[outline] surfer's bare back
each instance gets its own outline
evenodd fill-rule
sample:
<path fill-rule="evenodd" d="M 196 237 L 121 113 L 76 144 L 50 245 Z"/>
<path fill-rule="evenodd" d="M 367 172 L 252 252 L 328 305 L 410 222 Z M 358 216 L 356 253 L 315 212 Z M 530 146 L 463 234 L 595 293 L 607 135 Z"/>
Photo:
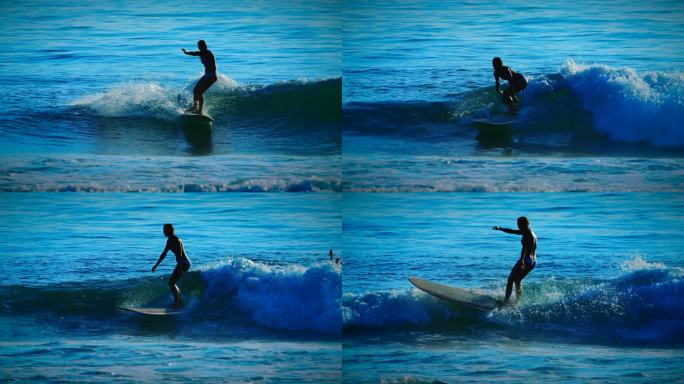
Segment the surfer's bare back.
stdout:
<path fill-rule="evenodd" d="M 183 47 L 182 51 L 187 55 L 194 56 L 199 56 L 202 63 L 205 69 L 205 75 L 198 81 L 193 90 L 193 106 L 187 111 L 195 113 L 202 114 L 204 102 L 203 94 L 211 85 L 217 81 L 217 72 L 215 58 L 212 52 L 208 50 L 206 42 L 204 40 L 200 40 L 196 43 L 200 51 L 186 51 Z"/>
<path fill-rule="evenodd" d="M 528 83 L 527 79 L 520 73 L 514 71 L 509 67 L 503 65 L 502 59 L 498 57 L 494 57 L 492 63 L 494 70 L 495 83 L 496 87 L 496 92 L 502 94 L 502 101 L 509 107 L 509 113 L 513 113 L 517 111 L 517 109 L 514 104 L 517 99 L 515 94 L 523 90 L 527 87 Z M 500 78 L 508 81 L 509 85 L 503 92 L 500 89 Z"/>

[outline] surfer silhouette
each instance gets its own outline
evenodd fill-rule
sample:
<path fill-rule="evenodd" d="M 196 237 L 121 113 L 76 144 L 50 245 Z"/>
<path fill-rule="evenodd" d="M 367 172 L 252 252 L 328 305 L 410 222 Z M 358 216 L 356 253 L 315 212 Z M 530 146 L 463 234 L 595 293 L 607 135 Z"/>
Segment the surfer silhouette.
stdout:
<path fill-rule="evenodd" d="M 329 251 L 329 259 L 330 263 L 333 263 L 334 254 L 332 249 L 330 250 Z M 338 257 L 334 259 L 334 263 L 340 265 L 341 265 L 341 259 L 342 258 Z"/>
<path fill-rule="evenodd" d="M 514 104 L 517 101 L 516 94 L 517 93 L 523 90 L 527 87 L 528 83 L 527 79 L 520 73 L 514 71 L 509 67 L 503 65 L 502 59 L 498 57 L 494 57 L 492 61 L 496 86 L 496 92 L 502 95 L 502 100 L 509 108 L 509 113 L 514 113 L 518 110 Z M 502 92 L 500 89 L 500 78 L 508 81 L 508 87 Z"/>
<path fill-rule="evenodd" d="M 176 236 L 174 232 L 174 228 L 172 224 L 164 224 L 163 229 L 164 235 L 168 238 L 165 247 L 158 260 L 152 269 L 154 273 L 157 267 L 165 258 L 170 249 L 175 254 L 177 264 L 169 280 L 169 286 L 174 298 L 174 306 L 179 307 L 181 306 L 180 290 L 176 284 L 179 279 L 190 269 L 191 265 L 189 258 L 187 256 L 181 239 Z"/>
<path fill-rule="evenodd" d="M 522 247 L 520 257 L 512 269 L 508 278 L 504 302 L 504 305 L 508 304 L 512 291 L 513 284 L 515 284 L 516 290 L 516 302 L 522 297 L 522 292 L 521 281 L 536 267 L 536 259 L 537 237 L 530 227 L 529 219 L 523 216 L 517 219 L 518 230 L 495 226 L 491 229 L 511 234 L 522 235 L 521 243 Z"/>
<path fill-rule="evenodd" d="M 203 40 L 199 40 L 197 44 L 199 51 L 186 51 L 183 47 L 182 51 L 187 55 L 194 56 L 199 56 L 202 63 L 205 69 L 205 73 L 195 86 L 193 90 L 193 107 L 186 111 L 199 114 L 202 114 L 204 102 L 203 93 L 208 90 L 211 85 L 217 81 L 217 77 L 215 57 L 212 52 L 208 50 L 206 42 Z"/>

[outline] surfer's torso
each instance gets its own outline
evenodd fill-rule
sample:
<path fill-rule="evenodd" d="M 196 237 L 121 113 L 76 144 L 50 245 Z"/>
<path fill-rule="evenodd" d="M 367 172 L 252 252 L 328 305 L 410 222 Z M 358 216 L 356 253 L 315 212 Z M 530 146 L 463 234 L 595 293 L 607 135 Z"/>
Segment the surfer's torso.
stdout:
<path fill-rule="evenodd" d="M 215 58 L 213 54 L 209 49 L 205 51 L 199 51 L 199 56 L 201 61 L 205 68 L 205 74 L 209 74 L 216 75 L 216 65 Z"/>
<path fill-rule="evenodd" d="M 536 234 L 531 230 L 527 232 L 524 232 L 521 240 L 522 248 L 521 255 L 523 259 L 524 257 L 525 264 L 532 264 L 536 263 L 536 259 L 537 239 Z"/>
<path fill-rule="evenodd" d="M 183 266 L 185 270 L 190 268 L 190 262 L 185 252 L 184 246 L 181 239 L 175 236 L 168 238 L 167 242 L 166 247 L 173 252 L 176 258 L 177 265 Z"/>
<path fill-rule="evenodd" d="M 500 78 L 509 81 L 517 80 L 524 77 L 523 75 L 517 72 L 513 71 L 510 67 L 506 66 L 501 66 L 494 71 L 494 75 L 496 80 Z"/>

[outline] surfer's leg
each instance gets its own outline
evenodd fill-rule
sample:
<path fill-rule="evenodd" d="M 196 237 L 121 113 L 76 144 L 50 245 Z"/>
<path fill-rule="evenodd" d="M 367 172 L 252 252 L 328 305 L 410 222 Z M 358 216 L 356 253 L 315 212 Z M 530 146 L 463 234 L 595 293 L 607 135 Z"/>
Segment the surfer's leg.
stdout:
<path fill-rule="evenodd" d="M 504 304 L 507 304 L 509 301 L 512 291 L 513 279 L 511 273 L 508 278 L 506 289 L 505 293 Z"/>
<path fill-rule="evenodd" d="M 522 288 L 521 281 L 530 273 L 535 266 L 534 264 L 532 265 L 526 265 L 525 269 L 520 271 L 519 270 L 519 275 L 517 280 L 515 281 L 516 291 L 516 295 L 518 301 L 521 298 L 522 294 Z"/>
<path fill-rule="evenodd" d="M 197 85 L 197 97 L 199 104 L 199 108 L 198 110 L 201 115 L 203 109 L 204 99 L 203 95 L 210 87 L 215 81 L 216 83 L 216 78 L 205 75 Z"/>
<path fill-rule="evenodd" d="M 201 113 L 202 109 L 203 101 L 203 94 L 206 89 L 204 84 L 205 84 L 207 80 L 205 75 L 199 79 L 197 83 L 193 89 L 193 111 Z"/>
<path fill-rule="evenodd" d="M 504 300 L 504 304 L 508 303 L 509 300 L 512 293 L 513 284 L 516 284 L 516 291 L 519 284 L 519 277 L 520 261 L 518 261 L 513 267 L 509 275 L 507 283 L 505 296 Z"/>
<path fill-rule="evenodd" d="M 514 99 L 514 90 L 513 88 L 509 86 L 503 93 L 502 100 L 508 107 L 509 108 L 509 112 L 513 112 L 517 110 L 516 109 L 513 103 Z"/>
<path fill-rule="evenodd" d="M 201 79 L 200 79 L 193 89 L 193 107 L 189 110 L 194 111 L 196 111 L 198 106 L 198 103 L 197 90 L 201 81 Z"/>
<path fill-rule="evenodd" d="M 517 102 L 518 100 L 516 94 L 523 91 L 527 86 L 528 82 L 524 77 L 520 77 L 515 83 L 514 88 L 511 93 L 511 97 L 513 102 Z"/>
<path fill-rule="evenodd" d="M 201 114 L 202 114 L 203 110 L 203 106 L 204 102 L 203 94 L 199 94 L 198 97 L 198 113 Z"/>
<path fill-rule="evenodd" d="M 169 286 L 173 295 L 174 299 L 174 306 L 181 306 L 180 290 L 176 284 L 182 275 L 183 271 L 178 265 L 174 270 L 169 280 Z"/>

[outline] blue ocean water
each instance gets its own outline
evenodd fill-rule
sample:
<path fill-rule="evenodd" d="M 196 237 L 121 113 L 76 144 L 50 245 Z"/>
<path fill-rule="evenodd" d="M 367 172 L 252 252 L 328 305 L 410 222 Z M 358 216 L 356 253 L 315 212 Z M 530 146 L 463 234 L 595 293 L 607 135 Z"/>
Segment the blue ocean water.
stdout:
<path fill-rule="evenodd" d="M 518 2 L 486 1 L 400 1 L 347 3 L 344 9 L 343 76 L 343 171 L 344 191 L 379 191 L 682 191 L 684 132 L 681 122 L 684 115 L 684 76 L 681 69 L 684 62 L 684 7 L 680 2 L 664 1 L 560 1 Z M 477 121 L 500 117 L 506 111 L 494 89 L 491 60 L 496 56 L 529 79 L 529 86 L 520 96 L 520 111 L 515 122 L 501 127 Z"/>
<path fill-rule="evenodd" d="M 339 190 L 341 95 L 341 43 L 339 3 L 331 2 L 256 3 L 199 1 L 192 4 L 176 1 L 119 2 L 47 1 L 21 1 L 0 4 L 0 42 L 5 47 L 0 54 L 0 153 L 0 191 L 43 190 L 161 191 L 185 188 L 185 183 L 210 184 L 200 190 L 248 190 L 252 184 L 266 190 L 302 189 Z M 205 111 L 216 119 L 211 128 L 180 119 L 181 112 L 192 104 L 192 89 L 204 70 L 198 58 L 184 55 L 180 49 L 197 50 L 196 41 L 204 38 L 217 59 L 219 79 L 206 94 Z M 215 161 L 205 160 L 193 175 L 211 174 L 216 176 L 188 182 L 184 162 L 195 157 L 215 157 Z M 141 162 L 157 175 L 141 175 L 137 170 Z M 76 179 L 64 184 L 65 175 L 80 174 Z M 106 180 L 100 174 L 113 174 Z M 85 167 L 95 175 L 82 172 Z"/>
<path fill-rule="evenodd" d="M 341 359 L 341 268 L 328 262 L 328 250 L 341 251 L 341 196 L 337 194 L 171 194 L 161 193 L 127 194 L 0 193 L 0 242 L 5 250 L 4 266 L 5 278 L 0 285 L 0 371 L 6 379 L 42 381 L 107 382 L 114 379 L 124 382 L 156 381 L 165 379 L 218 381 L 228 378 L 239 381 L 327 382 L 339 380 Z M 171 253 L 154 274 L 150 271 L 166 243 L 161 224 L 172 221 L 185 246 L 193 268 L 178 282 L 186 305 L 183 314 L 171 317 L 147 317 L 120 310 L 119 306 L 164 306 L 173 302 L 166 282 L 176 262 Z"/>
<path fill-rule="evenodd" d="M 527 193 L 396 193 L 392 194 L 344 193 L 343 243 L 345 258 L 342 307 L 344 325 L 343 360 L 344 382 L 447 382 L 489 380 L 580 381 L 589 379 L 603 382 L 668 381 L 683 377 L 684 318 L 682 297 L 684 262 L 680 252 L 684 247 L 684 200 L 679 193 L 571 193 L 549 194 Z M 520 237 L 490 230 L 495 225 L 515 228 L 517 216 L 526 215 L 538 237 L 537 266 L 523 281 L 523 297 L 518 305 L 487 314 L 448 304 L 413 287 L 407 278 L 415 276 L 478 291 L 499 298 L 503 297 L 508 273 L 520 254 Z"/>

